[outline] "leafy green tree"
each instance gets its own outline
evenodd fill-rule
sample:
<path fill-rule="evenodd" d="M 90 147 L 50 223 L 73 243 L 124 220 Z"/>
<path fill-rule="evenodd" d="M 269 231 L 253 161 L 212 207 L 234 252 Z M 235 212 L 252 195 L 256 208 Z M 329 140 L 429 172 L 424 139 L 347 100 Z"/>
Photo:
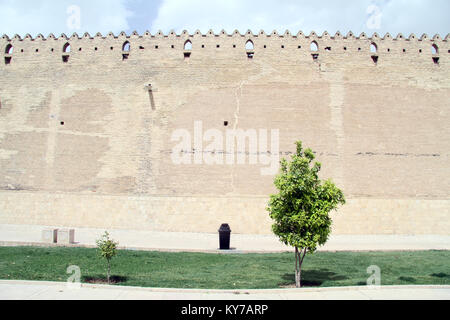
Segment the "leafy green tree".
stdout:
<path fill-rule="evenodd" d="M 302 265 L 306 254 L 313 254 L 318 248 L 326 243 L 331 232 L 332 220 L 329 215 L 330 212 L 337 209 L 339 205 L 345 204 L 345 199 L 342 191 L 336 187 L 331 180 L 321 181 L 318 175 L 321 169 L 321 164 L 317 162 L 313 163 L 315 156 L 311 149 L 303 150 L 301 141 L 297 141 L 297 153 L 293 155 L 290 162 L 285 159 L 282 160 L 280 173 L 275 179 L 275 185 L 279 191 L 277 195 L 272 195 L 267 209 L 275 223 L 272 227 L 274 234 L 278 236 L 284 244 L 295 248 L 295 276 L 297 289 L 301 287 L 301 277 Z"/>
<path fill-rule="evenodd" d="M 107 278 L 108 284 L 110 284 L 111 266 L 111 259 L 117 255 L 117 249 L 118 243 L 113 241 L 109 238 L 109 234 L 106 230 L 105 233 L 100 239 L 96 241 L 100 257 L 106 259 L 107 263 Z"/>

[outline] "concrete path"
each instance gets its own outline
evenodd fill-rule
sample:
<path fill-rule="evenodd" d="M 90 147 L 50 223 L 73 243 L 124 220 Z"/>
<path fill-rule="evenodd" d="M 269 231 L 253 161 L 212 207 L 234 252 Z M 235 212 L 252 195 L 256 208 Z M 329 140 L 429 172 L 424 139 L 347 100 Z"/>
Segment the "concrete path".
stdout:
<path fill-rule="evenodd" d="M 180 233 L 123 230 L 108 230 L 114 240 L 118 241 L 121 249 L 200 252 L 217 252 L 219 245 L 218 234 Z M 324 251 L 376 251 L 411 250 L 450 250 L 450 236 L 403 236 L 397 235 L 361 236 L 332 236 L 327 244 L 319 250 Z M 232 234 L 231 239 L 232 252 L 236 253 L 253 252 L 258 253 L 292 251 L 292 249 L 282 245 L 274 235 L 248 235 Z M 23 245 L 43 245 L 41 241 L 41 233 L 46 226 L 0 225 L 0 246 Z M 90 247 L 95 247 L 95 241 L 106 231 L 99 229 L 75 228 L 75 246 Z"/>
<path fill-rule="evenodd" d="M 242 290 L 236 291 L 222 290 L 195 290 L 139 288 L 96 285 L 83 285 L 78 288 L 69 287 L 66 283 L 48 282 L 0 281 L 0 300 L 180 300 L 290 300 L 450 300 L 450 286 L 399 286 L 375 288 L 363 287 L 330 288 L 312 289 L 288 289 L 266 290 Z"/>

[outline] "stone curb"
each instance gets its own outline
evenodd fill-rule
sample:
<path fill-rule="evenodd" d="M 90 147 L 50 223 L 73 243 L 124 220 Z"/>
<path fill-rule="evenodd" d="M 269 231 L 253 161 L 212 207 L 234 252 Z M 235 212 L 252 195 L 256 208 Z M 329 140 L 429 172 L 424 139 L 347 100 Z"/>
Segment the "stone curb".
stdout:
<path fill-rule="evenodd" d="M 401 289 L 415 290 L 422 289 L 439 289 L 450 290 L 450 285 L 424 285 L 408 286 L 410 285 L 401 286 L 397 285 L 393 286 L 384 286 L 373 288 L 365 286 L 336 287 L 320 288 L 285 289 L 251 289 L 247 290 L 243 289 L 232 290 L 204 289 L 188 289 L 166 288 L 150 288 L 142 287 L 120 286 L 114 286 L 95 284 L 85 284 L 81 284 L 81 288 L 117 290 L 134 291 L 143 291 L 161 293 L 190 293 L 213 294 L 234 294 L 238 295 L 255 294 L 273 294 L 298 293 L 325 292 L 348 291 L 365 291 L 384 290 L 382 291 Z M 0 280 L 0 285 L 18 285 L 41 286 L 47 286 L 51 287 L 62 286 L 67 286 L 66 282 L 33 281 L 14 280 Z"/>

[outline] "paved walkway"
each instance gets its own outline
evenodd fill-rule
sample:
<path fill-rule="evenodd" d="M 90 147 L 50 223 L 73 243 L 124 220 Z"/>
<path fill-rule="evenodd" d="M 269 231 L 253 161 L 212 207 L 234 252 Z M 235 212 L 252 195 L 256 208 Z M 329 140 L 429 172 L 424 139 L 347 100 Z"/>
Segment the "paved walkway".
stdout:
<path fill-rule="evenodd" d="M 118 241 L 122 249 L 201 252 L 217 252 L 219 245 L 218 234 L 182 233 L 149 232 L 145 231 L 115 230 L 108 230 L 114 240 Z M 378 236 L 332 236 L 327 244 L 319 250 L 324 251 L 376 251 L 411 250 L 450 250 L 450 236 L 399 236 L 382 235 Z M 274 235 L 246 235 L 232 234 L 231 239 L 232 252 L 236 253 L 247 252 L 254 252 L 258 253 L 291 251 L 293 250 L 281 244 Z M 0 225 L 0 246 L 23 245 L 44 245 L 41 241 L 41 234 L 45 226 L 38 226 Z M 85 247 L 95 247 L 95 242 L 106 230 L 81 228 L 75 228 L 75 245 Z"/>
<path fill-rule="evenodd" d="M 450 286 L 401 286 L 377 288 L 361 287 L 308 289 L 252 290 L 231 291 L 227 290 L 198 290 L 138 288 L 96 285 L 83 285 L 79 288 L 68 287 L 67 283 L 47 282 L 0 281 L 0 300 L 450 300 Z"/>

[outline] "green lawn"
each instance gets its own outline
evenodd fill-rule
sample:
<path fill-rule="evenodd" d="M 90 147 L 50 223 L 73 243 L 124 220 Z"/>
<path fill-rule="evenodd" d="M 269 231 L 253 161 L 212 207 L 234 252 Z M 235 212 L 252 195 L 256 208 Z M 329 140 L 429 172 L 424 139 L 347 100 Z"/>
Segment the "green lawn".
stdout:
<path fill-rule="evenodd" d="M 257 289 L 276 288 L 294 284 L 294 254 L 285 253 L 275 254 L 234 254 L 230 255 L 189 253 L 172 253 L 129 251 L 120 251 L 112 263 L 112 274 L 123 280 L 119 285 L 168 288 L 231 289 Z M 422 251 L 418 252 L 373 252 L 353 253 L 349 252 L 331 253 L 317 253 L 304 259 L 303 285 L 310 286 L 324 287 L 365 285 L 369 276 L 366 271 L 369 266 L 376 265 L 381 268 L 381 285 L 450 285 L 450 251 Z M 96 249 L 68 248 L 0 247 L 0 280 L 27 280 L 66 281 L 69 276 L 66 272 L 68 266 L 75 265 L 81 267 L 82 281 L 90 277 L 105 277 L 105 263 L 98 257 Z"/>

